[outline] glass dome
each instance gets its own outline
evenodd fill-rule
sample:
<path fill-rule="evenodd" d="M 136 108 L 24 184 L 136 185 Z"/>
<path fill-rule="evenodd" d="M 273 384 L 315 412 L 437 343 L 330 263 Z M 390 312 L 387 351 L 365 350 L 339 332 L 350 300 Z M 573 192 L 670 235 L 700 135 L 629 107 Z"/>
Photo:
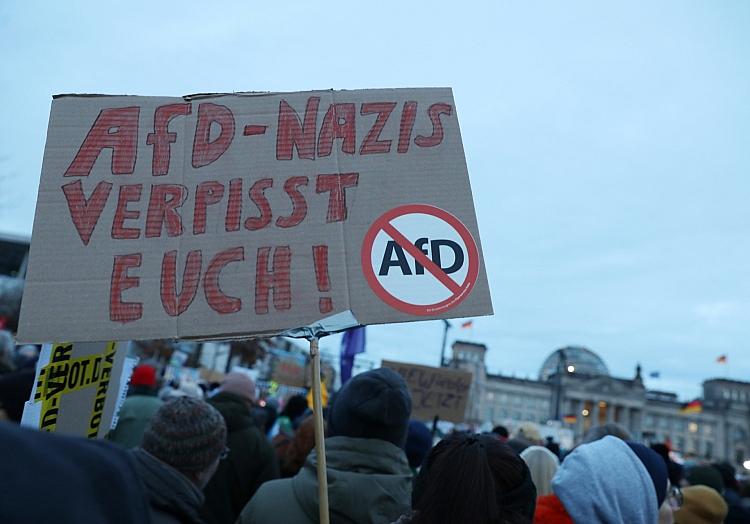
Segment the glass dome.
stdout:
<path fill-rule="evenodd" d="M 603 375 L 608 376 L 609 372 L 607 367 L 603 360 L 596 354 L 592 351 L 584 347 L 578 346 L 570 346 L 558 349 L 548 356 L 541 367 L 539 375 L 540 380 L 546 381 L 552 375 L 557 372 L 558 368 L 561 364 L 568 372 L 577 373 L 593 376 Z"/>

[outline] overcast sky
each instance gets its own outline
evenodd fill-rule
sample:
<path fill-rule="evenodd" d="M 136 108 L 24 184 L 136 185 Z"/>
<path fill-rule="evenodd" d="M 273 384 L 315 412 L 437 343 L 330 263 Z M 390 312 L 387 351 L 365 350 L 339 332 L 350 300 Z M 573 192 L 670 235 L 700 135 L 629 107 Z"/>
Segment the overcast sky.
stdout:
<path fill-rule="evenodd" d="M 631 377 L 638 361 L 646 372 L 661 371 L 661 379 L 646 379 L 649 387 L 677 391 L 683 399 L 700 394 L 700 381 L 720 374 L 750 381 L 750 3 L 745 1 L 577 2 L 216 2 L 44 2 L 4 0 L 0 5 L 2 124 L 0 128 L 0 231 L 30 235 L 52 93 L 179 95 L 200 92 L 450 86 L 454 90 L 496 315 L 474 319 L 473 330 L 451 329 L 449 343 L 457 337 L 487 344 L 489 371 L 535 377 L 544 358 L 558 346 L 586 345 L 603 357 L 613 375 Z M 390 358 L 437 365 L 443 329 L 440 321 L 368 328 L 368 359 Z M 322 347 L 336 350 L 340 337 L 329 337 Z M 728 366 L 714 363 L 720 354 L 728 354 Z"/>

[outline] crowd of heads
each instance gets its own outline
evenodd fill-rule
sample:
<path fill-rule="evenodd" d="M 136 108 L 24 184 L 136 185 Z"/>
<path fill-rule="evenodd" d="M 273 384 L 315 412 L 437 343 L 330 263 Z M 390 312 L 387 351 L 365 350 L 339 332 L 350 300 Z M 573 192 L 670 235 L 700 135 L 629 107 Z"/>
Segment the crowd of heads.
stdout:
<path fill-rule="evenodd" d="M 334 522 L 541 524 L 576 523 L 712 524 L 750 522 L 750 501 L 731 464 L 682 461 L 664 444 L 642 445 L 624 428 L 614 423 L 591 427 L 572 449 L 566 449 L 532 422 L 496 427 L 484 434 L 456 427 L 445 435 L 436 425 L 412 419 L 412 399 L 405 381 L 394 371 L 382 367 L 354 376 L 334 395 L 324 412 L 331 516 Z M 152 519 L 157 522 L 255 523 L 260 522 L 316 522 L 318 511 L 315 420 L 304 393 L 261 397 L 254 381 L 244 372 L 227 373 L 216 383 L 175 378 L 164 380 L 156 363 L 143 363 L 134 369 L 118 425 L 109 433 L 110 453 L 126 453 L 132 462 Z M 7 390 L 22 389 L 27 400 L 31 384 L 8 381 L 22 370 L 33 379 L 33 366 L 24 354 L 0 344 L 0 397 L 7 416 L 16 421 L 21 416 L 7 399 Z"/>

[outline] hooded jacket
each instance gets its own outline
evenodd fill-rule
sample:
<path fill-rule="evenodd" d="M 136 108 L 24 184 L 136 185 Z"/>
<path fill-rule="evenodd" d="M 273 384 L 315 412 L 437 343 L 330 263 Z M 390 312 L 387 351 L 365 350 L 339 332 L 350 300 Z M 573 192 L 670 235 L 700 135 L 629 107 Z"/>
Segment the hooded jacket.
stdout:
<path fill-rule="evenodd" d="M 118 422 L 116 428 L 108 434 L 107 439 L 118 444 L 123 447 L 129 449 L 139 446 L 146 429 L 152 417 L 164 402 L 155 396 L 135 394 L 127 397 L 123 403 L 118 416 Z"/>
<path fill-rule="evenodd" d="M 246 402 L 239 396 L 232 393 L 222 392 L 207 401 L 216 408 L 224 418 L 227 426 L 227 445 L 230 451 L 228 457 L 219 463 L 218 469 L 204 490 L 205 500 L 201 515 L 208 524 L 234 524 L 242 509 L 259 488 L 262 483 L 279 477 L 279 469 L 276 456 L 271 445 L 256 425 Z"/>
<path fill-rule="evenodd" d="M 410 510 L 411 484 L 411 473 L 404 451 L 391 443 L 376 439 L 366 439 L 338 436 L 326 439 L 326 451 L 330 520 L 332 524 L 355 523 L 391 523 Z M 298 523 L 317 523 L 319 519 L 317 471 L 317 458 L 314 450 L 308 457 L 303 467 L 295 477 L 269 482 L 263 485 L 242 512 L 239 524 L 259 524 L 271 522 Z"/>
<path fill-rule="evenodd" d="M 172 467 L 140 448 L 135 448 L 130 452 L 134 459 L 137 471 L 144 485 L 151 511 L 153 524 L 202 524 L 203 522 L 198 513 L 204 499 L 202 492 L 188 478 Z"/>
<path fill-rule="evenodd" d="M 658 519 L 658 510 L 657 499 L 653 483 L 646 468 L 637 456 L 623 440 L 612 436 L 607 436 L 597 441 L 579 446 L 564 460 L 552 481 L 552 489 L 574 522 L 589 524 L 656 524 Z"/>

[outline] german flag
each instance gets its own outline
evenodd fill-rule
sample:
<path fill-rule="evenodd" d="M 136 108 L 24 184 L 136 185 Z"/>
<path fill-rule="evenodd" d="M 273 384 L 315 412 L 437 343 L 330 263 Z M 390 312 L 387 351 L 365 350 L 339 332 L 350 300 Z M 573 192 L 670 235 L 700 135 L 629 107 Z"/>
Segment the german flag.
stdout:
<path fill-rule="evenodd" d="M 691 414 L 702 413 L 703 408 L 702 403 L 700 400 L 697 399 L 682 405 L 680 412 L 682 414 Z"/>
<path fill-rule="evenodd" d="M 577 416 L 574 414 L 566 414 L 568 415 L 564 415 L 563 420 L 564 423 L 569 424 L 575 424 L 577 421 Z"/>

